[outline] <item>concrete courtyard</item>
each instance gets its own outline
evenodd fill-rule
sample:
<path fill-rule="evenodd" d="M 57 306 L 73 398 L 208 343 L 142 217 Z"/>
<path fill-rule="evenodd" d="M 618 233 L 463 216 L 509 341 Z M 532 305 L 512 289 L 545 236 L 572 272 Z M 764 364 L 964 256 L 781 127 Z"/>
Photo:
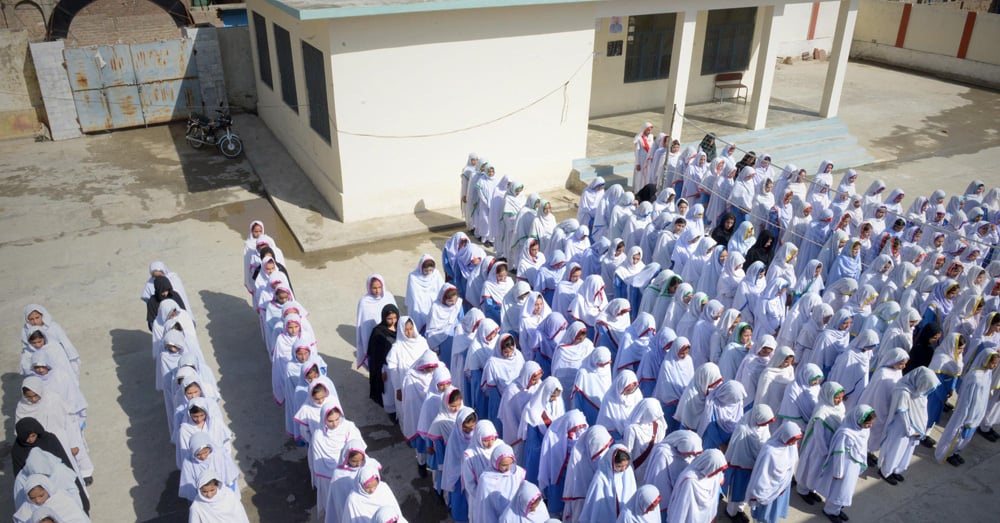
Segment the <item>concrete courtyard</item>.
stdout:
<path fill-rule="evenodd" d="M 406 277 L 423 252 L 438 257 L 449 230 L 303 255 L 269 203 L 253 166 L 245 159 L 229 161 L 213 150 L 194 151 L 184 143 L 181 123 L 55 142 L 0 141 L 0 256 L 7 276 L 0 283 L 0 327 L 9 348 L 0 354 L 0 378 L 5 441 L 0 450 L 0 519 L 12 514 L 10 449 L 13 442 L 13 414 L 20 390 L 18 339 L 24 305 L 37 302 L 46 306 L 82 352 L 81 386 L 90 404 L 86 434 L 96 469 L 91 493 L 93 521 L 187 521 L 187 503 L 176 496 L 178 477 L 160 393 L 154 389 L 149 337 L 139 296 L 151 261 L 160 260 L 182 276 L 190 297 L 202 347 L 217 377 L 241 473 L 242 498 L 252 521 L 310 522 L 313 504 L 304 452 L 285 438 L 281 413 L 270 398 L 269 365 L 242 280 L 242 243 L 249 221 L 260 218 L 285 251 L 297 298 L 308 308 L 321 350 L 349 417 L 359 426 L 410 522 L 446 521 L 445 510 L 431 490 L 429 481 L 417 477 L 414 461 L 397 428 L 367 400 L 367 376 L 352 369 L 355 307 L 368 273 L 381 273 L 402 305 Z M 861 63 L 850 63 L 840 117 L 879 163 L 860 169 L 859 190 L 877 176 L 907 191 L 906 203 L 941 186 L 950 193 L 962 191 L 972 177 L 1000 186 L 994 167 L 1000 163 L 1000 97 L 997 93 Z M 868 473 L 861 479 L 854 506 L 847 509 L 852 521 L 991 521 L 997 509 L 995 471 L 1000 465 L 1000 446 L 977 437 L 963 455 L 968 462 L 959 469 L 934 463 L 927 449 L 919 448 L 905 483 L 892 487 Z M 777 113 L 796 115 L 818 108 L 825 64 L 801 63 L 777 68 L 771 125 L 781 121 Z M 788 521 L 819 521 L 819 507 L 807 507 L 796 497 Z M 633 133 L 646 116 L 634 115 L 603 124 Z M 454 151 L 456 175 L 468 151 Z M 709 109 L 731 111 L 732 103 Z M 440 189 L 457 193 L 457 185 Z"/>

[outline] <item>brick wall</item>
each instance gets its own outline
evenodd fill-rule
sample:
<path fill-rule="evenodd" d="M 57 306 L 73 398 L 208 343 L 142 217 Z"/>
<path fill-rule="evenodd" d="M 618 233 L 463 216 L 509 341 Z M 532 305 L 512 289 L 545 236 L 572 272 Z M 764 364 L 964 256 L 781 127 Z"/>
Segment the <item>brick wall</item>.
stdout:
<path fill-rule="evenodd" d="M 158 6 L 145 0 L 97 0 L 80 11 L 73 19 L 66 42 L 66 47 L 76 47 L 92 45 L 123 43 L 140 43 L 181 38 L 181 31 L 167 12 Z"/>

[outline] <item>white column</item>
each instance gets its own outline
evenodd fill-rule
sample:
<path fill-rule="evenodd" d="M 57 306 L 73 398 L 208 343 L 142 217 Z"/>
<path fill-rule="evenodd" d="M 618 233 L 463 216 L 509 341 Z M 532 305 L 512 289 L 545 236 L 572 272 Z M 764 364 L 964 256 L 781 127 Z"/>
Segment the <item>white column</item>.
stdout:
<path fill-rule="evenodd" d="M 773 26 L 773 22 L 776 11 L 775 6 L 763 6 L 758 8 L 757 24 L 760 29 L 759 44 L 757 55 L 757 61 L 752 89 L 747 127 L 752 130 L 765 128 L 771 95 L 777 56 L 777 48 Z"/>
<path fill-rule="evenodd" d="M 820 111 L 820 117 L 831 118 L 838 115 L 840 101 L 857 15 L 859 0 L 841 0 L 837 23 L 829 60 L 829 64 Z"/>
<path fill-rule="evenodd" d="M 673 118 L 673 111 L 675 106 L 680 115 L 684 113 L 690 76 L 698 11 L 691 10 L 677 13 L 672 50 L 670 72 L 664 105 L 663 129 L 669 129 L 670 140 L 680 140 L 683 121 L 679 116 Z"/>

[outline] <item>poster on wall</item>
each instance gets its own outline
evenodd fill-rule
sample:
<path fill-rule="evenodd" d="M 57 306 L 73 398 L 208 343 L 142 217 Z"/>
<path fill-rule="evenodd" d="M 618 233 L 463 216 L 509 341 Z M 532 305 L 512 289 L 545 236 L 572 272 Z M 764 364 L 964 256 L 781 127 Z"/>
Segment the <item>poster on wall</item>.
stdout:
<path fill-rule="evenodd" d="M 611 17 L 610 32 L 612 34 L 620 34 L 623 30 L 623 26 L 621 22 L 621 17 Z"/>
<path fill-rule="evenodd" d="M 621 56 L 623 53 L 623 40 L 615 40 L 607 42 L 607 52 L 606 56 L 608 57 Z"/>

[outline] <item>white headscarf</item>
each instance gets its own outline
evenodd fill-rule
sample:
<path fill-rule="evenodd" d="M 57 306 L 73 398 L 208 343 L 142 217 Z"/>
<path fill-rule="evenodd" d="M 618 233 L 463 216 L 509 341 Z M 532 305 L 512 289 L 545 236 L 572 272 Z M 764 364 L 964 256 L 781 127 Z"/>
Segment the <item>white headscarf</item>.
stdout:
<path fill-rule="evenodd" d="M 798 457 L 798 448 L 796 443 L 802 436 L 801 429 L 792 422 L 786 421 L 777 429 L 760 451 L 754 465 L 747 489 L 746 498 L 752 500 L 761 505 L 768 505 L 773 502 L 790 486 Z"/>
<path fill-rule="evenodd" d="M 631 413 L 643 398 L 638 388 L 631 394 L 624 394 L 625 389 L 632 385 L 638 385 L 638 379 L 634 372 L 626 369 L 621 371 L 615 377 L 611 388 L 606 394 L 596 421 L 598 425 L 602 425 L 610 431 L 615 431 L 623 436 L 626 432 Z"/>
<path fill-rule="evenodd" d="M 393 507 L 396 511 L 400 511 L 398 503 L 389 486 L 382 481 L 380 467 L 373 463 L 369 462 L 358 472 L 353 490 L 347 499 L 340 520 L 345 523 L 351 523 L 370 520 L 381 507 Z M 377 479 L 379 483 L 374 492 L 370 494 L 365 491 L 364 485 L 373 479 Z"/>
<path fill-rule="evenodd" d="M 707 397 L 712 388 L 720 384 L 723 380 L 719 367 L 713 363 L 709 362 L 696 369 L 694 376 L 682 393 L 674 418 L 689 429 L 696 429 L 700 423 L 705 407 Z M 678 349 L 684 346 L 686 341 L 684 338 L 678 338 Z"/>
<path fill-rule="evenodd" d="M 698 521 L 709 521 L 713 519 L 717 512 L 721 484 L 724 480 L 722 472 L 727 466 L 726 459 L 721 451 L 714 449 L 708 449 L 693 460 L 677 479 L 671 497 L 667 519 L 667 523 L 680 523 Z"/>

